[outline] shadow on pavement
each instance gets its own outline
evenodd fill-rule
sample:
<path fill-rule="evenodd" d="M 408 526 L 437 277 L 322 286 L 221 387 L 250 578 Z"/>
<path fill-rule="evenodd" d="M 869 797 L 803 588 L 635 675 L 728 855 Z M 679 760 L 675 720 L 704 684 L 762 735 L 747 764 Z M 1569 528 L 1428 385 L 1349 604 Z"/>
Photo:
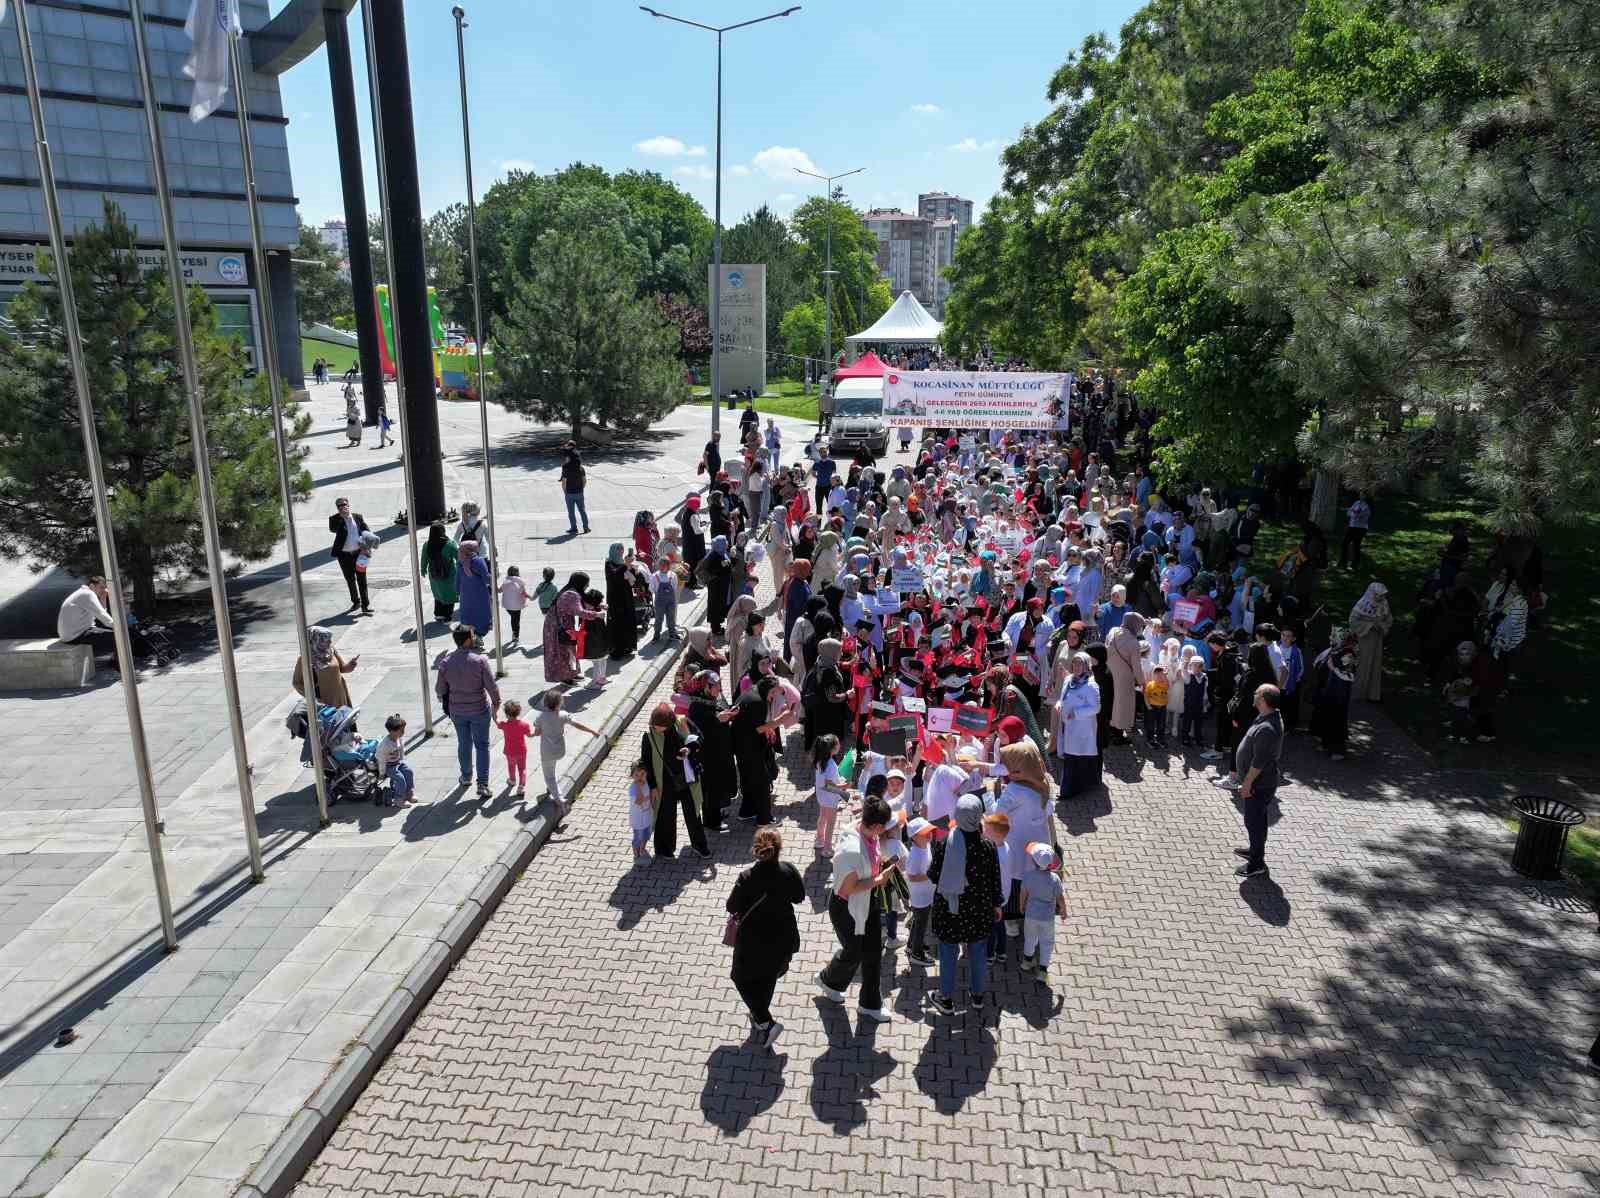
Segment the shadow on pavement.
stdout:
<path fill-rule="evenodd" d="M 707 1121 L 729 1136 L 737 1135 L 745 1129 L 755 1116 L 770 1108 L 784 1091 L 783 1069 L 786 1058 L 748 1044 L 742 1045 L 723 1045 L 714 1050 L 707 1061 L 705 1082 L 700 1097 L 700 1108 Z"/>
<path fill-rule="evenodd" d="M 1587 1152 L 1599 1128 L 1600 1078 L 1584 1056 L 1594 1030 L 1592 999 L 1600 985 L 1591 919 L 1579 924 L 1523 894 L 1524 882 L 1507 865 L 1508 840 L 1454 821 L 1445 825 L 1396 828 L 1384 842 L 1366 844 L 1370 867 L 1328 870 L 1317 879 L 1328 892 L 1328 913 L 1343 930 L 1365 933 L 1346 942 L 1343 959 L 1322 977 L 1316 1010 L 1269 1000 L 1258 1017 L 1232 1022 L 1228 1035 L 1255 1048 L 1247 1064 L 1263 1082 L 1316 1089 L 1325 1110 L 1341 1120 L 1394 1122 L 1459 1167 L 1490 1169 L 1528 1163 L 1518 1126 L 1534 1120 L 1572 1138 L 1572 1152 Z"/>
<path fill-rule="evenodd" d="M 1279 885 L 1267 874 L 1244 880 L 1240 886 L 1240 894 L 1247 904 L 1263 922 L 1276 927 L 1287 927 L 1291 918 L 1291 904 Z"/>
<path fill-rule="evenodd" d="M 968 1099 L 985 1091 L 997 1059 L 997 1047 L 993 1031 L 980 1021 L 962 1022 L 946 1020 L 930 1032 L 913 1070 L 913 1076 L 920 1091 L 933 1100 L 938 1111 L 945 1115 L 959 1114 Z"/>
<path fill-rule="evenodd" d="M 813 1061 L 809 1101 L 816 1120 L 829 1126 L 835 1135 L 846 1135 L 867 1121 L 867 1101 L 880 1096 L 874 1085 L 880 1079 L 892 1075 L 897 1063 L 889 1053 L 875 1047 L 876 1024 L 864 1021 L 859 1029 L 852 1029 L 848 1007 L 817 999 L 815 1003 L 830 1046 Z"/>

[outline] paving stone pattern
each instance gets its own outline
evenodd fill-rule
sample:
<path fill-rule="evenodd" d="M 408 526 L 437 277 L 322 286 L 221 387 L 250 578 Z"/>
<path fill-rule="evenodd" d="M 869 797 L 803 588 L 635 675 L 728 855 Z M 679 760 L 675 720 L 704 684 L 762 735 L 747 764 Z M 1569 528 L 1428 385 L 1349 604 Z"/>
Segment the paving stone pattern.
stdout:
<path fill-rule="evenodd" d="M 356 1104 L 295 1192 L 301 1198 L 378 1194 L 896 1194 L 1591 1195 L 1600 1190 L 1600 1078 L 1587 1064 L 1600 980 L 1594 912 L 1560 886 L 1532 886 L 1511 871 L 1500 796 L 1442 787 L 1392 725 L 1364 708 L 1365 753 L 1337 766 L 1297 741 L 1269 846 L 1271 877 L 1238 885 L 1230 849 L 1244 839 L 1232 799 L 1205 783 L 1198 760 L 1123 748 L 1110 754 L 1105 794 L 1056 804 L 1068 868 L 1069 916 L 1060 928 L 1052 991 L 1006 966 L 997 973 L 998 1012 L 924 1019 L 924 998 L 937 982 L 894 950 L 885 961 L 895 1022 L 880 1029 L 817 997 L 812 979 L 835 945 L 824 913 L 827 867 L 812 861 L 808 766 L 795 737 L 777 799 L 788 855 L 806 874 L 801 950 L 774 1003 L 784 1030 L 775 1056 L 752 1048 L 720 940 L 726 894 L 749 857 L 749 824 L 713 840 L 715 857 L 631 867 L 624 794 L 628 752 L 615 752 L 587 788 L 563 835 L 552 838 Z"/>

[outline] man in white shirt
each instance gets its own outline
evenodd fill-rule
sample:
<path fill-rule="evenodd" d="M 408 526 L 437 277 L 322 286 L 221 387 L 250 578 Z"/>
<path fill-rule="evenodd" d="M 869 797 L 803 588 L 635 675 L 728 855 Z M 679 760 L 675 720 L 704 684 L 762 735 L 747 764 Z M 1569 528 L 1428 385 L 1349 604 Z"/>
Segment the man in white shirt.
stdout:
<path fill-rule="evenodd" d="M 90 644 L 98 657 L 115 653 L 114 618 L 107 608 L 109 593 L 106 579 L 95 574 L 65 599 L 58 613 L 57 633 L 59 641 L 69 644 Z M 130 628 L 130 637 L 136 657 L 148 655 L 148 644 L 137 629 Z"/>

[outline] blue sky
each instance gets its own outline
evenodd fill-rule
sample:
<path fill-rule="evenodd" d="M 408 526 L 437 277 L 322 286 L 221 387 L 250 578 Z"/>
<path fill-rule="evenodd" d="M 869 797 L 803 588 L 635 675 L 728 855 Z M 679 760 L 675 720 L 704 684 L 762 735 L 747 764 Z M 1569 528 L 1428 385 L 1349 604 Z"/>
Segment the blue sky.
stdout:
<path fill-rule="evenodd" d="M 790 17 L 727 34 L 724 57 L 724 221 L 729 225 L 765 201 L 784 214 L 822 185 L 794 173 L 794 165 L 836 173 L 865 165 L 866 172 L 846 182 L 848 199 L 858 207 L 897 206 L 914 210 L 918 191 L 949 190 L 983 204 L 1000 186 L 999 151 L 1025 125 L 1046 113 L 1045 87 L 1051 74 L 1087 33 L 1100 28 L 1112 34 L 1139 5 L 1133 0 L 989 0 L 811 0 Z M 580 159 L 612 170 L 654 169 L 673 178 L 711 211 L 714 140 L 714 35 L 646 16 L 635 4 L 610 0 L 465 0 L 475 179 L 479 193 L 509 168 L 552 171 Z M 449 0 L 414 0 L 406 8 L 425 215 L 465 197 L 454 32 Z M 308 224 L 343 215 L 324 51 L 320 50 L 281 79 L 296 190 Z M 653 7 L 714 26 L 730 24 L 786 7 L 766 0 L 665 0 Z M 358 9 L 351 19 L 368 173 L 368 208 L 377 207 Z"/>

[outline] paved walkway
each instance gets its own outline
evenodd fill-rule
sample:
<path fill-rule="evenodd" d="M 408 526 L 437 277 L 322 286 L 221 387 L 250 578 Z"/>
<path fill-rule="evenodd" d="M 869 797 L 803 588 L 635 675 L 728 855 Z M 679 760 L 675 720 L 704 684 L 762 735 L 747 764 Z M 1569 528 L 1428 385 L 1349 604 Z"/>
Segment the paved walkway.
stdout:
<path fill-rule="evenodd" d="M 140 681 L 165 832 L 164 849 L 182 942 L 177 954 L 162 954 L 120 686 L 104 671 L 97 689 L 0 695 L 0 714 L 12 736 L 0 825 L 0 1195 L 78 1194 L 227 1194 L 322 1078 L 531 813 L 531 806 L 502 793 L 482 804 L 456 786 L 455 745 L 447 722 L 411 752 L 423 803 L 406 811 L 337 805 L 332 828 L 318 831 L 310 779 L 283 727 L 296 648 L 283 547 L 272 561 L 251 565 L 229 586 L 267 883 L 250 885 L 214 635 L 170 669 L 146 672 Z M 401 710 L 421 730 L 420 682 L 411 627 L 408 566 L 391 519 L 405 505 L 397 449 L 342 449 L 342 404 L 332 386 L 314 394 L 310 462 L 317 492 L 297 513 L 311 619 L 334 628 L 341 653 L 362 658 L 349 680 L 368 735 L 381 735 L 382 715 Z M 568 539 L 556 481 L 561 434 L 490 409 L 501 557 L 536 583 L 542 566 L 598 568 L 608 542 L 628 539 L 636 509 L 666 510 L 685 495 L 704 439 L 705 409 L 681 409 L 640 440 L 589 454 L 591 536 Z M 335 495 L 347 495 L 387 542 L 371 567 L 376 616 L 350 617 L 339 568 L 327 556 L 326 518 Z M 477 406 L 440 405 L 449 502 L 482 498 Z M 52 628 L 63 582 L 53 575 L 32 583 L 13 570 L 0 579 L 0 625 Z M 543 687 L 535 612 L 526 648 L 507 654 L 504 694 L 523 699 Z M 600 722 L 654 656 L 649 648 L 604 692 L 578 691 L 568 701 L 586 723 Z M 428 628 L 429 659 L 449 643 L 446 628 Z M 209 599 L 200 595 L 195 625 L 208 623 Z M 75 1027 L 77 1040 L 55 1047 L 61 1027 Z"/>
<path fill-rule="evenodd" d="M 808 769 L 795 739 L 777 800 L 789 855 L 808 879 L 800 952 L 774 1006 L 785 1027 L 776 1057 L 751 1048 L 720 940 L 725 896 L 749 856 L 749 824 L 714 840 L 715 856 L 630 869 L 623 790 L 627 754 L 617 752 L 589 785 L 566 831 L 537 857 L 303 1178 L 299 1198 L 378 1194 L 604 1195 L 873 1193 L 963 1195 L 1593 1195 L 1600 1187 L 1600 1079 L 1585 1058 L 1597 1028 L 1600 952 L 1593 913 L 1559 887 L 1532 886 L 1511 871 L 1501 796 L 1442 789 L 1381 716 L 1358 757 L 1337 766 L 1296 742 L 1269 847 L 1272 877 L 1237 885 L 1231 848 L 1243 839 L 1233 803 L 1179 756 L 1114 751 L 1103 795 L 1057 806 L 1067 856 L 1070 915 L 1061 930 L 1053 991 L 1003 968 L 997 1018 L 924 1019 L 923 999 L 935 980 L 893 953 L 886 962 L 895 1021 L 880 1030 L 817 998 L 811 980 L 834 946 L 824 914 L 826 869 L 812 860 Z"/>

